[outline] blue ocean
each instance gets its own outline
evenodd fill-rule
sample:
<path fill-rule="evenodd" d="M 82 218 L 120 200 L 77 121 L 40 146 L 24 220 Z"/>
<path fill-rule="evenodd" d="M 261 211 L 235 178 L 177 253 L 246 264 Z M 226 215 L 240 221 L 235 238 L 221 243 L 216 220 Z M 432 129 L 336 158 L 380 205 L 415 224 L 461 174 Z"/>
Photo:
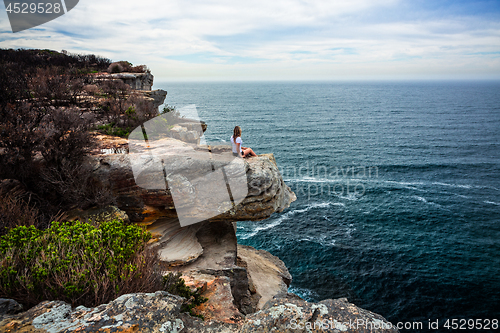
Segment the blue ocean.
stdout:
<path fill-rule="evenodd" d="M 259 82 L 189 83 L 159 82 L 154 86 L 168 91 L 166 103 L 177 108 L 195 104 L 200 118 L 209 124 L 205 136 L 209 144 L 227 143 L 235 125 L 241 126 L 243 145 L 251 147 L 257 154 L 273 152 L 287 185 L 297 194 L 297 200 L 286 210 L 260 222 L 238 222 L 237 236 L 240 243 L 269 251 L 283 260 L 293 276 L 290 291 L 310 301 L 344 297 L 359 306 L 380 314 L 392 322 L 423 322 L 423 329 L 408 330 L 428 332 L 427 322 L 439 320 L 439 332 L 450 332 L 443 326 L 448 319 L 500 319 L 500 82 Z"/>

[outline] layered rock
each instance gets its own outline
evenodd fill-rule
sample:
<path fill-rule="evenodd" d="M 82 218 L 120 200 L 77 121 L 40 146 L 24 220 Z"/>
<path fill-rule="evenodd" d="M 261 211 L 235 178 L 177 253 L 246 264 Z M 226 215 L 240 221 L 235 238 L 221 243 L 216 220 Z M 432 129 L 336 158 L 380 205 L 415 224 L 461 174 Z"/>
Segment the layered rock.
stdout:
<path fill-rule="evenodd" d="M 188 229 L 197 226 L 198 230 L 194 236 L 194 240 L 201 246 L 202 251 L 196 259 L 184 263 L 177 261 L 167 263 L 169 271 L 181 272 L 187 285 L 194 288 L 201 287 L 204 292 L 202 296 L 209 298 L 208 303 L 202 305 L 195 311 L 205 317 L 232 323 L 236 323 L 240 321 L 244 314 L 255 312 L 257 307 L 251 305 L 247 271 L 245 267 L 237 265 L 237 241 L 233 224 L 229 222 L 206 222 L 180 229 Z M 173 258 L 177 256 L 176 249 L 168 243 L 160 246 L 159 253 L 169 253 Z M 214 294 L 218 297 L 213 298 Z"/>
<path fill-rule="evenodd" d="M 96 76 L 96 80 L 120 80 L 129 85 L 132 89 L 137 90 L 144 90 L 151 91 L 153 84 L 154 76 L 150 72 L 142 73 L 130 73 L 124 72 L 122 73 L 117 73 L 113 74 L 101 73 Z"/>
<path fill-rule="evenodd" d="M 107 73 L 100 73 L 95 76 L 95 79 L 99 81 L 114 80 L 120 80 L 129 86 L 133 90 L 142 92 L 145 98 L 153 103 L 153 107 L 157 109 L 161 105 L 164 103 L 167 93 L 167 91 L 161 89 L 153 90 L 152 89 L 154 77 L 150 72 L 140 73 L 130 73 L 124 72 L 122 73 L 109 74 Z"/>
<path fill-rule="evenodd" d="M 59 301 L 46 301 L 23 313 L 15 315 L 0 315 L 0 332 L 69 332 L 73 331 L 90 332 L 156 332 L 161 333 L 172 332 L 235 332 L 237 328 L 225 323 L 206 324 L 180 311 L 184 299 L 178 296 L 172 295 L 162 291 L 154 293 L 143 293 L 122 295 L 112 302 L 92 308 L 81 307 L 73 308 L 69 304 Z"/>
<path fill-rule="evenodd" d="M 291 282 L 292 278 L 284 263 L 277 257 L 264 250 L 257 250 L 250 246 L 238 244 L 238 265 L 247 269 L 249 288 L 252 300 L 255 302 L 255 309 L 259 310 L 263 308 L 264 304 L 270 300 L 274 296 L 279 294 L 286 293 Z"/>
<path fill-rule="evenodd" d="M 228 147 L 214 147 L 202 147 L 170 138 L 162 138 L 155 141 L 154 147 L 148 147 L 148 143 L 135 147 L 139 152 L 132 154 L 110 154 L 94 155 L 89 158 L 94 170 L 95 175 L 103 185 L 111 189 L 116 199 L 117 206 L 128 214 L 133 222 L 143 222 L 161 217 L 175 217 L 180 206 L 183 206 L 183 213 L 191 219 L 199 221 L 207 220 L 216 221 L 262 220 L 288 207 L 295 199 L 295 195 L 284 182 L 272 153 L 246 159 L 235 159 Z M 242 189 L 248 194 L 236 206 L 233 201 L 220 199 L 216 208 L 210 200 L 218 190 L 225 192 L 226 198 L 230 198 L 227 193 L 226 183 L 216 183 L 210 178 L 214 171 L 225 169 L 226 175 L 237 167 L 240 179 L 244 180 L 246 188 Z M 176 186 L 183 191 L 189 192 L 184 205 L 174 204 L 174 198 L 171 188 Z M 134 173 L 133 169 L 140 170 L 140 174 Z"/>
<path fill-rule="evenodd" d="M 167 91 L 160 89 L 156 89 L 158 90 L 148 91 L 144 92 L 144 96 L 150 98 L 153 104 L 153 105 L 156 109 L 161 105 L 164 103 L 167 93 Z M 147 90 L 151 90 L 151 88 Z"/>
<path fill-rule="evenodd" d="M 264 251 L 259 252 L 249 247 L 244 247 L 238 261 L 238 253 L 234 222 L 240 220 L 261 220 L 288 207 L 296 197 L 282 179 L 272 153 L 246 159 L 235 158 L 228 146 L 202 146 L 166 137 L 150 137 L 149 142 L 136 142 L 134 147 L 129 146 L 130 154 L 98 154 L 89 159 L 95 175 L 104 185 L 112 190 L 119 208 L 125 211 L 132 221 L 146 225 L 153 236 L 152 244 L 157 250 L 161 261 L 168 270 L 181 272 L 188 285 L 203 287 L 210 301 L 194 310 L 208 318 L 237 324 L 244 315 L 255 312 L 271 297 L 286 290 L 291 278 L 283 262 Z M 238 168 L 244 195 L 237 201 L 234 182 L 220 179 L 225 183 L 213 183 L 210 174 L 216 170 L 223 170 L 226 178 L 235 174 Z M 179 200 L 174 198 L 176 189 L 193 189 L 185 208 L 181 206 L 183 215 L 201 222 L 183 226 L 179 219 Z M 222 210 L 214 210 L 213 198 L 218 190 L 231 191 L 231 196 L 226 201 L 216 202 Z M 180 124 L 188 131 L 200 131 L 200 123 L 188 122 Z M 260 279 L 267 271 L 270 275 L 269 283 L 249 282 L 253 275 Z M 164 173 L 151 165 L 159 155 Z M 123 141 L 105 140 L 108 153 L 110 143 L 118 143 L 123 150 Z M 146 170 L 139 174 L 134 173 L 134 162 L 136 170 Z M 206 212 L 213 212 L 211 216 L 205 216 Z M 158 187 L 163 183 L 164 189 Z"/>

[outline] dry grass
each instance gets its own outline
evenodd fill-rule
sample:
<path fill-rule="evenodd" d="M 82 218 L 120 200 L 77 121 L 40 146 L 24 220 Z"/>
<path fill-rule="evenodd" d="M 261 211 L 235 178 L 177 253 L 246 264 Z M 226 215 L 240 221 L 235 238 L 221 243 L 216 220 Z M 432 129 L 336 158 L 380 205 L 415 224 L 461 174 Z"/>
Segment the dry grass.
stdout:
<path fill-rule="evenodd" d="M 15 190 L 4 193 L 4 192 L 0 190 L 0 236 L 6 233 L 8 229 L 21 225 L 22 226 L 28 226 L 32 225 L 37 226 L 39 225 L 39 211 L 34 207 L 30 206 L 30 197 L 26 198 L 26 194 L 20 190 Z"/>

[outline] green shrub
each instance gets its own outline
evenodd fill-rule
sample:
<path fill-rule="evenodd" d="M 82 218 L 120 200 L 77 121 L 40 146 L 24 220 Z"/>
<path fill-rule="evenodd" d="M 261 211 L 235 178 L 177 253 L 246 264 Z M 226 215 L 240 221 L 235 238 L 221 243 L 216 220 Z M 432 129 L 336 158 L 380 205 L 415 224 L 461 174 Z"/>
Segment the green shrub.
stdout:
<path fill-rule="evenodd" d="M 128 137 L 132 130 L 132 128 L 128 127 L 124 128 L 116 126 L 114 123 L 109 123 L 111 124 L 107 124 L 98 126 L 98 129 L 103 133 L 109 135 L 123 137 L 125 138 Z"/>
<path fill-rule="evenodd" d="M 122 294 L 133 292 L 152 292 L 161 289 L 161 274 L 156 266 L 158 261 L 156 255 L 144 248 L 151 235 L 144 229 L 136 225 L 124 225 L 122 221 L 115 220 L 103 222 L 98 226 L 78 221 L 62 223 L 53 222 L 47 230 L 40 230 L 32 226 L 17 226 L 0 238 L 0 297 L 12 298 L 28 306 L 36 305 L 43 300 L 62 300 L 70 303 L 74 306 L 78 305 L 93 306 L 108 302 Z"/>
<path fill-rule="evenodd" d="M 191 315 L 199 318 L 204 319 L 203 315 L 193 313 L 193 308 L 209 300 L 201 295 L 201 288 L 197 288 L 194 292 L 187 286 L 186 287 L 185 282 L 181 277 L 181 273 L 169 273 L 163 277 L 164 290 L 172 294 L 178 295 L 187 299 L 186 303 L 181 307 L 181 312 L 187 312 Z"/>

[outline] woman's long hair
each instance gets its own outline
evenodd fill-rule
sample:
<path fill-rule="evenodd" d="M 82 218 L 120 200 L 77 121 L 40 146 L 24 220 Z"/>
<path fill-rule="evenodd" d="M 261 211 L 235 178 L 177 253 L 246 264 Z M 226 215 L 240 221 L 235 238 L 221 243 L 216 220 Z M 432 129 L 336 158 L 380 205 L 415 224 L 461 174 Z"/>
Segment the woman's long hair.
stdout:
<path fill-rule="evenodd" d="M 233 133 L 233 140 L 236 140 L 236 138 L 241 136 L 241 128 L 239 126 L 235 126 Z"/>

